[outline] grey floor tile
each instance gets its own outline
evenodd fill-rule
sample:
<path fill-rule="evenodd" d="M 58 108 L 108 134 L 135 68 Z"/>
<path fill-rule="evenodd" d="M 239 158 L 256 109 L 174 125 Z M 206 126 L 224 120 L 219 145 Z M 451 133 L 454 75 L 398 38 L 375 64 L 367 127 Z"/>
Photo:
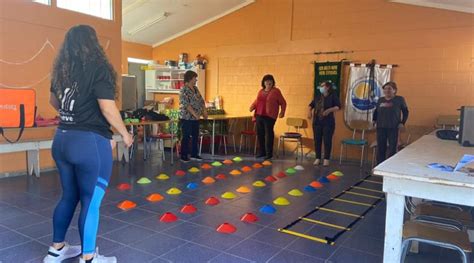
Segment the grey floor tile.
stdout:
<path fill-rule="evenodd" d="M 168 253 L 160 257 L 174 262 L 186 263 L 205 262 L 211 259 L 220 254 L 220 252 L 209 248 L 194 244 L 187 243 Z"/>
<path fill-rule="evenodd" d="M 249 259 L 253 261 L 260 262 L 264 262 L 268 260 L 274 256 L 274 255 L 280 251 L 280 248 L 275 247 L 270 245 L 253 240 L 248 239 L 229 249 L 226 252 L 237 255 L 244 258 Z"/>

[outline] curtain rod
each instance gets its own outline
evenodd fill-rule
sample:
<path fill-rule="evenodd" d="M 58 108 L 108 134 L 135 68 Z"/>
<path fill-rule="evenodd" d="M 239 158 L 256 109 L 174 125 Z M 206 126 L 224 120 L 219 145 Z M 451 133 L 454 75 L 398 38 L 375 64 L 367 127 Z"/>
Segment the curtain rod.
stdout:
<path fill-rule="evenodd" d="M 314 52 L 315 55 L 328 54 L 341 54 L 350 53 L 354 53 L 354 51 L 353 50 L 349 51 L 345 51 L 341 50 L 342 51 L 328 51 Z"/>

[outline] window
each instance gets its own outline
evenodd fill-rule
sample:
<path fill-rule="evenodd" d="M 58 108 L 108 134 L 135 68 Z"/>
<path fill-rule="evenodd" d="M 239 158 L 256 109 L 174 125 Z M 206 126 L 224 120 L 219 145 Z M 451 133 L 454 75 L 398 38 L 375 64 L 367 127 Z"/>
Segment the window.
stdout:
<path fill-rule="evenodd" d="M 57 0 L 57 7 L 66 9 L 98 17 L 105 19 L 112 20 L 113 18 L 113 7 L 112 0 Z M 41 0 L 44 1 L 46 0 Z"/>
<path fill-rule="evenodd" d="M 50 5 L 50 3 L 51 5 L 50 0 L 33 0 L 33 2 L 34 2 L 46 5 Z"/>

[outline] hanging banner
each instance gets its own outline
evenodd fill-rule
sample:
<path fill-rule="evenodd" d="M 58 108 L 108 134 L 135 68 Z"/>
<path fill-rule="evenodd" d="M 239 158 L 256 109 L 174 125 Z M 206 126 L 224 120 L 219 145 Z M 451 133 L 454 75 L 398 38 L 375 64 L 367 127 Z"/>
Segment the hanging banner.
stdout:
<path fill-rule="evenodd" d="M 344 113 L 345 122 L 348 124 L 355 120 L 366 120 L 370 122 L 372 121 L 372 116 L 376 106 L 379 97 L 383 96 L 383 92 L 382 87 L 386 82 L 390 81 L 391 70 L 391 66 L 387 66 L 386 68 L 380 68 L 379 64 L 373 67 L 361 66 L 355 66 L 351 64 L 350 67 L 349 78 L 346 97 L 346 105 Z"/>
<path fill-rule="evenodd" d="M 327 81 L 332 82 L 333 86 L 338 97 L 340 97 L 341 77 L 341 72 L 342 64 L 341 60 L 336 62 L 326 62 L 322 63 L 316 62 L 314 63 L 315 67 L 314 91 L 315 96 L 321 95 L 318 89 L 322 82 L 326 82 Z"/>

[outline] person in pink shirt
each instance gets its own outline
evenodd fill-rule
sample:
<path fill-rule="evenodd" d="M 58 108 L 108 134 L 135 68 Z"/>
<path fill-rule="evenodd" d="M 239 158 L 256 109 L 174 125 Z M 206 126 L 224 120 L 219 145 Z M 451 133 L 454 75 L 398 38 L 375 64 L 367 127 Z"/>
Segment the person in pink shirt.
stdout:
<path fill-rule="evenodd" d="M 274 126 L 277 118 L 284 118 L 286 107 L 286 102 L 280 90 L 275 87 L 275 81 L 272 75 L 267 74 L 263 78 L 261 82 L 262 89 L 258 93 L 256 100 L 251 104 L 250 109 L 251 113 L 253 111 L 256 118 L 257 136 L 259 144 L 259 154 L 256 158 L 265 158 L 265 160 L 271 159 L 273 156 L 274 132 Z"/>

